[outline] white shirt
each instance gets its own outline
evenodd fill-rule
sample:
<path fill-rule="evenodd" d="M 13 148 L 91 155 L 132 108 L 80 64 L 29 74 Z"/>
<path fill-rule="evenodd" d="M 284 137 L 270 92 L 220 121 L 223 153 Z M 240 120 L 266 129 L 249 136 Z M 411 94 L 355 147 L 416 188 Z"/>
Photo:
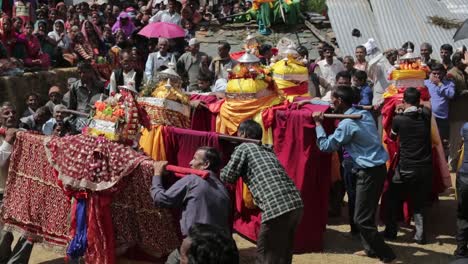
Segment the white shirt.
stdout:
<path fill-rule="evenodd" d="M 175 24 L 180 25 L 181 19 L 181 15 L 176 12 L 175 11 L 172 15 L 168 10 L 159 10 L 154 16 L 149 19 L 149 23 L 162 22 L 172 23 Z"/>
<path fill-rule="evenodd" d="M 374 58 L 369 62 L 368 67 L 368 75 L 370 80 L 374 83 L 373 90 L 373 100 L 372 105 L 379 105 L 383 101 L 382 97 L 386 89 L 391 83 L 387 78 L 389 70 L 393 67 L 388 60 L 383 54 L 380 54 Z"/>
<path fill-rule="evenodd" d="M 55 118 L 51 118 L 45 123 L 44 124 L 42 128 L 42 131 L 44 135 L 52 135 L 54 131 L 54 127 L 57 122 Z"/>
<path fill-rule="evenodd" d="M 325 59 L 318 62 L 318 64 L 320 71 L 318 74 L 320 77 L 324 78 L 327 82 L 328 83 L 333 86 L 335 83 L 335 78 L 338 73 L 342 71 L 345 71 L 345 68 L 341 61 L 333 57 L 333 61 L 331 65 L 328 64 Z"/>
<path fill-rule="evenodd" d="M 122 70 L 123 78 L 124 81 L 123 86 L 128 86 L 131 82 L 134 86 L 135 83 L 135 79 L 136 73 L 134 70 L 132 70 L 127 73 L 124 73 L 126 72 Z M 115 72 L 112 72 L 110 79 L 109 87 L 110 89 L 110 93 L 117 92 L 118 92 L 117 87 L 117 81 L 115 76 Z"/>
<path fill-rule="evenodd" d="M 8 168 L 9 162 L 8 162 L 12 152 L 13 146 L 7 142 L 1 137 L 0 138 L 0 143 L 1 141 L 0 148 L 0 194 L 3 194 L 8 174 Z"/>
<path fill-rule="evenodd" d="M 158 52 L 154 52 L 150 54 L 149 54 L 145 67 L 145 75 L 146 81 L 151 80 L 152 80 L 152 77 L 161 66 L 165 65 L 167 66 L 170 61 L 172 54 L 168 52 L 166 56 L 162 56 L 159 51 Z"/>
<path fill-rule="evenodd" d="M 56 46 L 64 49 L 69 49 L 71 41 L 69 37 L 68 37 L 66 33 L 62 39 L 60 39 L 60 35 L 55 31 L 52 31 L 48 33 L 48 37 L 56 41 L 58 41 Z"/>

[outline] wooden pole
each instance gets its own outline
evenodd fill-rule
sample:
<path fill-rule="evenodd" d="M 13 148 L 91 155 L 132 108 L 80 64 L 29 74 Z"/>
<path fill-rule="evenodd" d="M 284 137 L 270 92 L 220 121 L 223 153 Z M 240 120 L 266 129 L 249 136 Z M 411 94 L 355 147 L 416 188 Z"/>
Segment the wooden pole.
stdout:
<path fill-rule="evenodd" d="M 60 112 L 67 113 L 80 116 L 85 117 L 89 117 L 89 114 L 83 112 L 67 109 L 63 109 L 58 112 Z"/>
<path fill-rule="evenodd" d="M 219 139 L 225 140 L 227 141 L 231 141 L 243 143 L 254 143 L 260 145 L 262 144 L 261 140 L 251 139 L 239 137 L 226 135 L 222 134 L 218 134 Z"/>
<path fill-rule="evenodd" d="M 341 119 L 361 119 L 362 117 L 362 115 L 360 114 L 324 114 L 324 118 Z"/>

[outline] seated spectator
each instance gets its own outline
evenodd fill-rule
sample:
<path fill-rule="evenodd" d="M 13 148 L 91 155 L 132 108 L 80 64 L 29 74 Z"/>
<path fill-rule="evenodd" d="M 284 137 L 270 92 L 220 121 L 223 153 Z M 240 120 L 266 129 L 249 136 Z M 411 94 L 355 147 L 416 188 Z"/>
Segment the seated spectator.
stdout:
<path fill-rule="evenodd" d="M 143 72 L 135 69 L 135 57 L 131 55 L 129 51 L 125 50 L 120 53 L 120 61 L 121 67 L 114 70 L 111 75 L 110 79 L 109 88 L 109 92 L 110 94 L 119 92 L 118 86 L 133 86 L 136 91 L 140 91 L 141 86 L 143 78 Z"/>
<path fill-rule="evenodd" d="M 106 53 L 108 53 L 115 44 L 115 39 L 113 34 L 112 33 L 112 28 L 106 25 L 103 30 L 103 41 L 105 48 Z"/>
<path fill-rule="evenodd" d="M 105 54 L 105 49 L 102 37 L 102 33 L 100 29 L 95 25 L 89 21 L 85 20 L 82 26 L 81 33 L 83 34 L 84 40 L 92 49 L 94 56 L 101 56 Z"/>
<path fill-rule="evenodd" d="M 224 233 L 223 230 L 211 225 L 197 223 L 192 226 L 189 231 L 188 236 L 184 239 L 180 248 L 180 263 L 183 264 L 208 263 L 239 264 L 239 253 L 235 242 L 231 236 Z"/>
<path fill-rule="evenodd" d="M 54 113 L 54 107 L 57 105 L 62 103 L 62 94 L 59 87 L 57 86 L 52 86 L 49 90 L 48 94 L 49 100 L 49 101 L 44 105 L 48 107 L 51 113 Z"/>
<path fill-rule="evenodd" d="M 113 25 L 112 29 L 112 33 L 114 33 L 114 34 L 119 30 L 123 31 L 125 38 L 127 39 L 134 33 L 136 29 L 134 23 L 130 20 L 130 16 L 125 12 L 121 12 L 118 18 L 117 17 L 117 22 Z"/>
<path fill-rule="evenodd" d="M 95 52 L 94 54 L 93 49 L 91 45 L 85 39 L 84 35 L 80 32 L 75 36 L 75 38 L 73 41 L 75 54 L 78 56 L 78 61 L 92 61 L 94 58 Z"/>
<path fill-rule="evenodd" d="M 44 20 L 38 20 L 35 25 L 35 29 L 34 34 L 38 39 L 41 46 L 41 51 L 47 54 L 48 54 L 50 59 L 55 58 L 55 46 L 56 42 L 48 36 L 47 31 L 47 22 Z"/>
<path fill-rule="evenodd" d="M 63 50 L 68 50 L 70 47 L 71 40 L 70 39 L 66 33 L 65 28 L 65 24 L 63 20 L 59 19 L 54 22 L 54 30 L 48 33 L 48 37 L 55 41 L 56 47 L 57 48 Z"/>
<path fill-rule="evenodd" d="M 43 133 L 42 132 L 42 128 L 46 121 L 50 119 L 51 115 L 51 112 L 50 112 L 48 107 L 44 106 L 38 108 L 36 112 L 32 115 L 25 117 L 21 118 L 19 127 L 27 130 L 31 130 L 35 131 Z"/>
<path fill-rule="evenodd" d="M 12 22 L 14 31 L 18 34 L 21 34 L 23 30 L 23 20 L 19 17 L 13 17 Z"/>
<path fill-rule="evenodd" d="M 42 131 L 44 135 L 53 135 L 54 133 L 55 128 L 58 123 L 62 124 L 66 122 L 66 117 L 67 119 L 68 114 L 61 111 L 67 109 L 65 105 L 59 104 L 58 104 L 54 106 L 53 111 L 53 117 L 51 118 L 46 122 L 44 124 L 42 128 Z"/>
<path fill-rule="evenodd" d="M 25 111 L 22 115 L 22 117 L 26 117 L 32 115 L 36 112 L 39 107 L 39 96 L 35 93 L 30 93 L 26 98 L 26 102 L 27 108 Z"/>
<path fill-rule="evenodd" d="M 0 41 L 5 48 L 9 57 L 13 57 L 19 59 L 23 59 L 22 53 L 21 50 L 17 50 L 17 43 L 22 41 L 19 37 L 19 34 L 16 32 L 12 26 L 12 22 L 9 16 L 4 16 L 0 18 Z"/>
<path fill-rule="evenodd" d="M 46 53 L 42 52 L 41 45 L 39 40 L 33 33 L 33 26 L 32 22 L 25 25 L 25 32 L 20 36 L 24 41 L 25 47 L 24 66 L 31 68 L 38 68 L 43 70 L 47 70 L 51 65 L 49 55 Z"/>

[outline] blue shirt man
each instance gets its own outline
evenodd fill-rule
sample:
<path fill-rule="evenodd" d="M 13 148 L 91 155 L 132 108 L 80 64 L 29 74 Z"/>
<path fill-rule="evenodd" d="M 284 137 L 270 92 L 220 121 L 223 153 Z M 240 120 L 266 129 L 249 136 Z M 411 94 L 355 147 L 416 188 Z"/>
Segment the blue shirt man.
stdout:
<path fill-rule="evenodd" d="M 356 185 L 356 196 L 354 218 L 354 222 L 360 233 L 364 250 L 356 252 L 354 255 L 374 257 L 378 257 L 382 263 L 393 263 L 396 257 L 393 251 L 384 241 L 382 236 L 378 233 L 375 221 L 375 215 L 387 173 L 385 164 L 388 159 L 387 154 L 381 145 L 374 119 L 368 111 L 355 109 L 352 105 L 355 103 L 356 91 L 348 86 L 335 87 L 331 95 L 331 102 L 336 113 L 353 114 L 361 115 L 362 119 L 356 120 L 348 118 L 341 121 L 333 134 L 327 136 L 322 126 L 324 114 L 320 112 L 314 112 L 312 116 L 315 122 L 316 127 L 317 145 L 320 150 L 328 152 L 335 151 L 341 147 L 345 147 L 352 159 L 355 165 Z"/>
<path fill-rule="evenodd" d="M 455 95 L 455 87 L 453 82 L 449 80 L 444 79 L 437 82 L 430 79 L 428 79 L 423 82 L 428 89 L 431 96 L 431 103 L 433 115 L 437 118 L 444 119 L 448 119 L 449 109 L 449 102 Z"/>
<path fill-rule="evenodd" d="M 321 151 L 330 152 L 337 151 L 342 146 L 344 146 L 358 168 L 369 168 L 385 164 L 388 159 L 388 155 L 381 144 L 373 116 L 366 110 L 359 110 L 353 107 L 348 108 L 343 114 L 358 114 L 362 115 L 362 119 L 359 120 L 345 119 L 341 121 L 333 134 L 328 136 L 322 126 L 316 126 L 317 140 L 317 145 Z"/>

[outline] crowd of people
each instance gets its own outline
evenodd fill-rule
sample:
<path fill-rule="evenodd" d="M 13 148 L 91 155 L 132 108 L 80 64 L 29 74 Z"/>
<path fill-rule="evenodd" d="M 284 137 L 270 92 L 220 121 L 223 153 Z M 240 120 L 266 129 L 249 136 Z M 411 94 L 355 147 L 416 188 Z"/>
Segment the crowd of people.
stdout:
<path fill-rule="evenodd" d="M 226 2 L 215 6 L 188 0 L 184 4 L 174 0 L 163 1 L 157 0 L 90 5 L 86 2 L 68 6 L 62 2 L 17 0 L 10 5 L 4 0 L 0 22 L 0 74 L 16 74 L 22 69 L 46 70 L 52 67 L 76 66 L 79 78 L 70 78 L 66 89 L 50 86 L 47 103 L 41 101 L 43 95 L 32 93 L 25 96 L 25 113 L 16 113 L 17 107 L 5 101 L 0 109 L 0 198 L 2 198 L 15 134 L 18 129 L 30 130 L 47 135 L 63 136 L 80 133 L 80 121 L 61 110 L 68 109 L 86 114 L 91 112 L 91 103 L 104 94 L 117 93 L 120 86 L 132 85 L 138 91 L 152 82 L 155 75 L 173 64 L 184 81 L 185 91 L 189 93 L 213 93 L 222 98 L 226 88 L 228 73 L 238 62 L 230 57 L 231 47 L 227 41 L 218 42 L 218 56 L 213 58 L 200 51 L 200 42 L 195 36 L 195 30 L 206 30 L 215 18 L 221 23 L 236 22 L 236 13 L 244 14 L 252 5 L 251 1 Z M 466 197 L 468 192 L 468 152 L 458 160 L 458 154 L 463 138 L 468 137 L 467 117 L 463 110 L 468 90 L 468 51 L 455 49 L 449 44 L 440 46 L 440 60 L 434 60 L 432 44 L 421 43 L 418 54 L 430 70 L 424 83 L 430 95 L 430 103 L 421 103 L 421 91 L 411 86 L 405 90 L 402 103 L 397 106 L 390 137 L 399 142 L 399 164 L 389 186 L 385 232 L 379 233 L 376 226 L 376 213 L 387 173 L 388 155 L 381 142 L 383 96 L 390 83 L 388 76 L 398 58 L 415 51 L 414 43 L 406 42 L 399 48 L 386 50 L 369 61 L 365 59 L 373 50 L 365 45 L 356 46 L 354 55 L 338 57 L 332 45 L 322 42 L 318 46 L 319 57 L 312 60 L 304 47 L 296 48 L 309 71 L 309 93 L 313 99 L 296 102 L 300 106 L 309 103 L 331 105 L 336 113 L 362 115 L 360 120 L 345 119 L 339 123 L 332 134 L 327 134 L 323 128 L 323 113 L 313 113 L 319 151 L 340 153 L 341 179 L 331 188 L 329 208 L 331 217 L 340 215 L 343 195 L 347 193 L 351 236 L 360 236 L 364 250 L 355 253 L 361 256 L 377 257 L 383 263 L 394 263 L 397 256 L 384 240 L 397 239 L 399 210 L 403 199 L 410 195 L 413 201 L 415 230 L 414 243 L 427 244 L 425 212 L 430 198 L 432 178 L 431 118 L 435 119 L 452 170 L 457 172 L 458 209 L 457 214 L 458 232 L 456 236 L 457 248 L 454 254 L 458 257 L 468 257 L 468 213 Z M 190 164 L 191 168 L 210 171 L 207 179 L 192 175 L 183 178 L 167 189 L 161 179 L 165 172 L 165 162 L 157 162 L 150 193 L 156 206 L 183 208 L 180 230 L 185 238 L 181 246 L 170 255 L 167 263 L 239 263 L 238 250 L 230 234 L 231 201 L 224 184 L 234 183 L 241 176 L 247 185 L 257 206 L 262 210 L 262 222 L 257 244 L 257 263 L 291 263 L 295 230 L 301 219 L 303 205 L 300 193 L 279 162 L 270 146 L 244 143 L 236 148 L 226 166 L 222 169 L 220 154 L 215 148 L 203 147 L 196 151 Z M 11 252 L 12 234 L 2 230 L 0 254 L 0 263 L 17 260 L 26 264 L 34 241 L 24 238 Z M 186 37 L 173 39 L 161 38 L 148 40 L 137 34 L 145 25 L 165 21 L 185 28 Z M 240 124 L 237 136 L 250 139 L 262 139 L 262 127 L 251 119 Z M 272 45 L 264 43 L 258 48 L 263 66 L 269 66 L 273 55 Z"/>

